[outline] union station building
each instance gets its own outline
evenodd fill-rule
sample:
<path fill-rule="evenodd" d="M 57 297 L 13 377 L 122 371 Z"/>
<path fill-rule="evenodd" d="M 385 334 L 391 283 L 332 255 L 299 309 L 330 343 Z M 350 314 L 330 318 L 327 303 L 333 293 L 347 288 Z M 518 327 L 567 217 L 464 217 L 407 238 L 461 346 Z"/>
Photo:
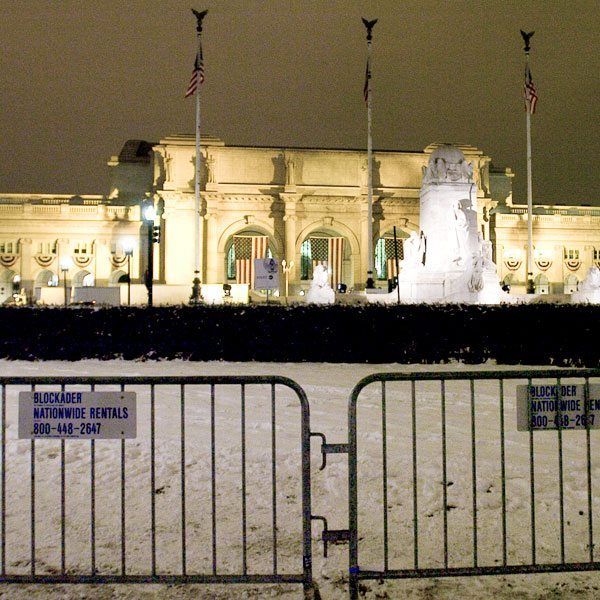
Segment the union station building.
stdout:
<path fill-rule="evenodd" d="M 195 240 L 199 239 L 200 273 L 203 296 L 241 288 L 258 300 L 262 291 L 252 289 L 253 259 L 271 257 L 293 265 L 289 272 L 289 293 L 295 297 L 309 287 L 316 264 L 327 264 L 333 289 L 342 283 L 348 291 L 364 289 L 368 264 L 367 158 L 365 150 L 228 146 L 218 138 L 202 138 L 201 206 L 198 238 L 195 234 L 195 138 L 178 134 L 154 143 L 137 140 L 127 141 L 118 156 L 110 158 L 111 181 L 109 195 L 0 194 L 0 303 L 22 289 L 31 298 L 44 298 L 43 290 L 50 287 L 121 287 L 121 301 L 126 302 L 125 284 L 130 276 L 131 303 L 144 303 L 147 297 L 143 281 L 149 253 L 148 223 L 143 220 L 142 206 L 152 203 L 158 211 L 153 224 L 160 240 L 153 245 L 155 303 L 188 303 L 195 269 Z M 433 144 L 421 151 L 375 151 L 373 155 L 373 240 L 376 286 L 388 289 L 388 282 L 396 273 L 396 258 L 402 260 L 402 242 L 412 231 L 419 232 L 419 199 L 423 170 L 438 144 Z M 534 280 L 537 294 L 571 294 L 593 264 L 600 266 L 600 207 L 535 205 L 533 210 Z M 513 204 L 511 168 L 496 168 L 482 150 L 469 146 L 459 146 L 473 169 L 472 193 L 477 195 L 478 224 L 483 237 L 491 242 L 500 280 L 518 292 L 526 291 L 527 206 Z M 280 295 L 284 293 L 284 277 L 280 277 Z"/>

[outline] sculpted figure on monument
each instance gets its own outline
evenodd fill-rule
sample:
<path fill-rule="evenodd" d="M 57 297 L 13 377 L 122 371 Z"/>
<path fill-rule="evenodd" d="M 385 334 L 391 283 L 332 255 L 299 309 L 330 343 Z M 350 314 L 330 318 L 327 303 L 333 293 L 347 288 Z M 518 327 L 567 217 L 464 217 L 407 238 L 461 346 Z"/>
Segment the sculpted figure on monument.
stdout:
<path fill-rule="evenodd" d="M 484 268 L 484 260 L 482 254 L 474 254 L 473 256 L 471 268 L 471 273 L 468 284 L 468 287 L 471 292 L 478 292 L 482 290 L 484 286 L 484 280 L 483 276 Z"/>
<path fill-rule="evenodd" d="M 425 249 L 425 239 L 422 232 L 419 236 L 416 232 L 412 231 L 408 239 L 404 241 L 403 248 L 404 258 L 401 263 L 403 271 L 412 270 L 423 265 L 423 261 Z"/>
<path fill-rule="evenodd" d="M 600 290 L 600 269 L 595 265 L 590 268 L 586 277 L 583 281 L 581 285 L 581 291 L 595 291 Z"/>
<path fill-rule="evenodd" d="M 468 255 L 468 244 L 469 226 L 466 214 L 459 200 L 454 200 L 452 208 L 453 209 L 454 223 L 453 236 L 455 256 L 452 261 L 463 267 Z"/>
<path fill-rule="evenodd" d="M 466 161 L 462 152 L 454 146 L 448 144 L 444 144 L 439 147 L 431 154 L 427 167 L 423 167 L 423 184 L 432 183 L 457 182 L 468 182 L 472 181 L 473 173 L 473 168 L 471 164 Z"/>
<path fill-rule="evenodd" d="M 496 272 L 496 266 L 494 262 L 492 257 L 493 253 L 492 245 L 491 241 L 484 239 L 482 234 L 478 232 L 478 253 L 482 258 L 483 269 L 486 271 L 491 271 Z"/>

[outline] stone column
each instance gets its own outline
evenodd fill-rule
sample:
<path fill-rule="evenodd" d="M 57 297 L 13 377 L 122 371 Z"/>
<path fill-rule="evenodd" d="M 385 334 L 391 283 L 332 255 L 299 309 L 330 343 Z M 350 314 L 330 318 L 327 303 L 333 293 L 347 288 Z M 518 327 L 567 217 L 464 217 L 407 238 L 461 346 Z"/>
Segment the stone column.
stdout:
<path fill-rule="evenodd" d="M 206 222 L 206 274 L 205 283 L 218 283 L 224 281 L 224 275 L 223 271 L 224 267 L 220 262 L 222 258 L 218 251 L 219 222 L 218 213 L 217 202 L 216 198 L 207 198 L 207 209 L 204 218 Z"/>
<path fill-rule="evenodd" d="M 369 234 L 368 219 L 368 209 L 366 196 L 361 196 L 360 217 L 360 255 L 359 260 L 355 262 L 354 269 L 354 277 L 355 289 L 360 290 L 364 289 L 366 281 L 369 260 L 368 259 L 368 250 L 369 246 L 368 241 Z"/>
<path fill-rule="evenodd" d="M 299 194 L 281 194 L 280 196 L 284 203 L 284 214 L 283 218 L 284 224 L 284 236 L 285 242 L 284 253 L 284 257 L 287 263 L 294 262 L 294 267 L 290 274 L 289 280 L 290 286 L 290 292 L 300 282 L 301 258 L 299 248 L 297 252 L 296 244 L 297 230 L 297 220 L 296 207 L 302 196 Z M 284 293 L 285 277 L 282 277 L 280 293 Z"/>
<path fill-rule="evenodd" d="M 26 289 L 28 294 L 32 292 L 34 283 L 33 278 L 33 272 L 34 268 L 33 261 L 33 255 L 32 240 L 29 238 L 22 238 L 19 240 L 20 262 L 20 267 L 21 287 Z"/>

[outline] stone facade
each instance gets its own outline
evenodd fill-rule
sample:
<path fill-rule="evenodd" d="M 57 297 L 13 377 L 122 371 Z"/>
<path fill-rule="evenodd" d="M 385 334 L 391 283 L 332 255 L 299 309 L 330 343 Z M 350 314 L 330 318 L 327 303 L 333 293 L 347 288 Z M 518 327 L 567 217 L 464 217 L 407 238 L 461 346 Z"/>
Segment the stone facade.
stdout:
<path fill-rule="evenodd" d="M 11 296 L 13 288 L 21 287 L 33 295 L 38 288 L 62 282 L 61 259 L 69 256 L 72 264 L 66 274 L 69 285 L 119 285 L 130 267 L 132 283 L 141 288 L 148 247 L 146 227 L 141 217 L 140 203 L 147 198 L 163 201 L 160 243 L 154 245 L 155 282 L 162 289 L 156 297 L 163 302 L 179 302 L 188 299 L 194 274 L 194 187 L 195 143 L 192 136 L 170 136 L 157 143 L 130 140 L 118 156 L 110 158 L 111 182 L 108 196 L 76 196 L 0 194 L 0 302 Z M 366 151 L 358 150 L 226 146 L 220 139 L 206 137 L 202 143 L 200 258 L 202 284 L 234 283 L 239 276 L 232 261 L 234 236 L 267 237 L 269 253 L 277 259 L 295 263 L 289 278 L 291 295 L 309 288 L 312 265 L 307 263 L 307 239 L 341 239 L 338 280 L 350 289 L 363 290 L 367 269 L 367 190 Z M 536 207 L 534 211 L 534 243 L 536 250 L 536 281 L 551 293 L 561 293 L 584 278 L 590 266 L 600 262 L 600 210 L 580 207 Z M 477 225 L 484 238 L 492 241 L 500 278 L 519 288 L 524 286 L 527 237 L 526 209 L 512 205 L 511 170 L 490 168 L 490 158 L 475 147 L 459 146 L 473 170 L 473 192 L 477 200 Z M 432 144 L 420 152 L 375 151 L 373 157 L 373 247 L 383 249 L 382 239 L 389 241 L 395 226 L 399 238 L 407 239 L 411 232 L 419 232 L 419 194 L 425 165 L 438 144 Z M 378 286 L 385 287 L 392 273 L 383 266 L 378 271 Z M 130 263 L 124 251 L 127 240 L 136 242 Z M 141 302 L 145 297 L 140 291 L 135 298 Z"/>

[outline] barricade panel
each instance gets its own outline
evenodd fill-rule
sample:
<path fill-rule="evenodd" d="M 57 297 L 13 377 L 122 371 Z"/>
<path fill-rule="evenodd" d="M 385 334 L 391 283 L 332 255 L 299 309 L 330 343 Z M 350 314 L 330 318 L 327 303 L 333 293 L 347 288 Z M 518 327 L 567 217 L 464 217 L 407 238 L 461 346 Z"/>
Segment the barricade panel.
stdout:
<path fill-rule="evenodd" d="M 310 477 L 309 410 L 305 393 L 294 381 L 278 376 L 215 377 L 70 377 L 1 379 L 2 403 L 0 565 L 0 583 L 302 583 L 306 591 L 312 587 L 310 520 Z M 138 434 L 130 439 L 19 439 L 19 392 L 135 392 Z"/>
<path fill-rule="evenodd" d="M 590 402 L 590 395 L 599 397 L 600 370 L 554 370 L 374 374 L 360 381 L 352 392 L 349 407 L 349 505 L 351 598 L 357 597 L 359 579 L 373 579 L 582 570 L 594 570 L 600 567 L 594 548 L 598 538 L 596 522 L 600 514 L 599 478 L 593 459 L 600 446 L 600 434 L 594 428 L 592 414 L 600 406 Z M 551 430 L 534 430 L 545 409 L 558 426 Z M 534 411 L 517 418 L 517 403 Z M 526 396 L 517 400 L 517 385 L 523 385 Z M 535 393 L 550 393 L 545 405 Z M 581 413 L 576 431 L 575 407 Z"/>

